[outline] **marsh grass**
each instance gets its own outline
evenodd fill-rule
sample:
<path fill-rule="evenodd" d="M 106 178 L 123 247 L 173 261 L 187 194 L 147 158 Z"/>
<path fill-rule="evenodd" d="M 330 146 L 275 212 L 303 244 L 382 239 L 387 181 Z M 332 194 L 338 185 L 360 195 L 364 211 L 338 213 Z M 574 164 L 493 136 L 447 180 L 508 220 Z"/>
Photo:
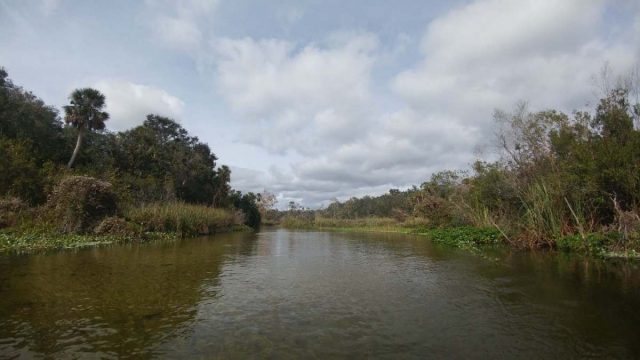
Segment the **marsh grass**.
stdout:
<path fill-rule="evenodd" d="M 145 205 L 131 208 L 125 211 L 125 218 L 131 222 L 142 227 L 144 231 L 156 232 L 175 233 L 181 236 L 191 236 L 202 235 L 231 230 L 235 227 L 242 227 L 242 223 L 232 211 L 225 209 L 218 209 L 201 205 L 196 205 L 177 202 L 159 203 Z"/>
<path fill-rule="evenodd" d="M 397 227 L 400 223 L 396 220 L 391 218 L 375 217 L 371 217 L 356 219 L 339 219 L 320 217 L 315 217 L 315 226 L 320 228 L 327 227 L 350 227 L 373 228 L 388 228 Z"/>
<path fill-rule="evenodd" d="M 392 218 L 376 217 L 370 217 L 355 219 L 341 219 L 324 217 L 317 215 L 314 217 L 289 215 L 282 218 L 279 225 L 287 228 L 310 229 L 340 229 L 345 230 L 352 229 L 356 229 L 360 231 L 395 231 L 403 227 L 403 223 Z"/>
<path fill-rule="evenodd" d="M 563 235 L 563 222 L 566 205 L 564 202 L 554 198 L 548 188 L 544 183 L 536 183 L 531 186 L 522 198 L 522 203 L 525 211 L 520 221 L 522 229 L 521 234 L 521 238 L 527 243 L 528 247 L 534 248 L 543 246 L 552 247 L 555 240 Z"/>

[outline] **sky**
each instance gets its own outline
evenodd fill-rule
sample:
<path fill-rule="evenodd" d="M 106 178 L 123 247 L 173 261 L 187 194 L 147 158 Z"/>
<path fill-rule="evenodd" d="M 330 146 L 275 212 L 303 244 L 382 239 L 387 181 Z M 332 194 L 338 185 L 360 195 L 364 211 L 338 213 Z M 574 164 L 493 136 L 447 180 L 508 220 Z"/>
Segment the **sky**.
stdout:
<path fill-rule="evenodd" d="M 618 77 L 638 68 L 640 53 L 640 0 L 393 0 L 174 0 L 107 1 L 55 0 L 0 0 L 0 62 L 12 80 L 60 109 L 74 88 L 95 87 L 107 96 L 108 130 L 121 131 L 141 124 L 148 113 L 172 117 L 210 146 L 220 161 L 232 169 L 232 187 L 245 191 L 276 193 L 281 208 L 291 201 L 313 208 L 353 196 L 374 195 L 423 183 L 435 172 L 447 169 L 467 169 L 476 159 L 491 158 L 491 141 L 496 131 L 492 115 L 496 109 L 510 110 L 524 100 L 532 110 L 559 109 L 565 111 L 592 109 L 599 96 L 594 79 L 606 65 Z"/>

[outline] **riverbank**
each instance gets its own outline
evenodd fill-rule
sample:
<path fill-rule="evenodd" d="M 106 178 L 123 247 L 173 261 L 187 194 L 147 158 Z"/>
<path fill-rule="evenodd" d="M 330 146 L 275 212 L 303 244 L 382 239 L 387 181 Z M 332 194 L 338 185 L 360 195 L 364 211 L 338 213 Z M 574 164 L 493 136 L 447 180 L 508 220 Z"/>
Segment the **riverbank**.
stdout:
<path fill-rule="evenodd" d="M 389 218 L 337 219 L 316 218 L 312 219 L 298 219 L 294 220 L 286 219 L 280 224 L 285 228 L 346 232 L 404 233 L 424 236 L 435 242 L 455 247 L 475 250 L 484 246 L 490 246 L 501 245 L 519 248 L 520 242 L 514 241 L 497 228 L 468 226 L 436 227 L 428 227 L 418 220 L 414 219 L 406 222 L 402 222 Z M 624 243 L 619 233 L 613 232 L 601 233 L 573 234 L 558 237 L 551 249 L 556 251 L 576 253 L 605 258 L 640 259 L 640 252 L 635 243 Z"/>
<path fill-rule="evenodd" d="M 243 216 L 237 211 L 230 209 L 218 209 L 206 206 L 174 202 L 150 204 L 135 207 L 131 206 L 117 211 L 105 211 L 109 206 L 110 201 L 100 201 L 98 206 L 93 201 L 96 196 L 88 196 L 92 201 L 75 201 L 68 203 L 58 200 L 42 207 L 30 208 L 16 199 L 2 202 L 0 238 L 0 252 L 25 252 L 60 249 L 72 249 L 111 244 L 173 239 L 237 231 L 253 231 L 244 222 Z"/>

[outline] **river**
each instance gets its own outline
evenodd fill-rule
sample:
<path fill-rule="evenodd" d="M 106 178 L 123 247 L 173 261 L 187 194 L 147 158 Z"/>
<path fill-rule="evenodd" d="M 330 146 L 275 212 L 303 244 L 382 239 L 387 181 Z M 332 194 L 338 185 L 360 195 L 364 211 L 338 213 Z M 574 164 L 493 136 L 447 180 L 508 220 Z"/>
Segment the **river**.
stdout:
<path fill-rule="evenodd" d="M 476 253 L 435 244 L 422 237 L 396 234 L 365 234 L 268 229 L 257 234 L 235 233 L 202 238 L 25 255 L 0 255 L 0 358 L 126 358 L 321 358 L 576 358 L 595 357 L 640 358 L 640 269 L 637 263 L 607 262 L 562 254 L 494 249 Z"/>

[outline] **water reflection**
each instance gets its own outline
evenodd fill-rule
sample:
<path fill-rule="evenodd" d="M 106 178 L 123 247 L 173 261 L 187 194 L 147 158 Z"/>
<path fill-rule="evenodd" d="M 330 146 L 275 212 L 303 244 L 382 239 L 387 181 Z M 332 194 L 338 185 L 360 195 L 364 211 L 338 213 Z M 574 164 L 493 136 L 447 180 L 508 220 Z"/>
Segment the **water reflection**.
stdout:
<path fill-rule="evenodd" d="M 0 258 L 0 356 L 45 354 L 57 357 L 75 357 L 98 352 L 98 357 L 153 356 L 176 358 L 208 357 L 237 358 L 255 357 L 292 358 L 412 357 L 417 358 L 529 358 L 640 357 L 636 334 L 640 328 L 640 316 L 636 310 L 640 304 L 640 271 L 634 263 L 611 263 L 557 254 L 515 252 L 500 248 L 477 254 L 433 244 L 421 237 L 392 234 L 357 234 L 275 230 L 268 230 L 255 235 L 230 235 L 168 243 L 23 257 Z"/>
<path fill-rule="evenodd" d="M 113 357 L 142 354 L 153 355 L 150 346 L 182 334 L 194 318 L 198 303 L 202 298 L 203 283 L 215 284 L 225 257 L 231 254 L 250 254 L 253 250 L 253 241 L 246 241 L 246 235 L 223 236 L 220 242 L 209 239 L 191 239 L 187 241 L 117 247 L 50 254 L 3 258 L 0 264 L 0 354 L 15 355 L 51 354 L 58 357 L 94 354 L 98 357 Z M 207 297 L 215 297 L 215 293 L 208 292 Z"/>

